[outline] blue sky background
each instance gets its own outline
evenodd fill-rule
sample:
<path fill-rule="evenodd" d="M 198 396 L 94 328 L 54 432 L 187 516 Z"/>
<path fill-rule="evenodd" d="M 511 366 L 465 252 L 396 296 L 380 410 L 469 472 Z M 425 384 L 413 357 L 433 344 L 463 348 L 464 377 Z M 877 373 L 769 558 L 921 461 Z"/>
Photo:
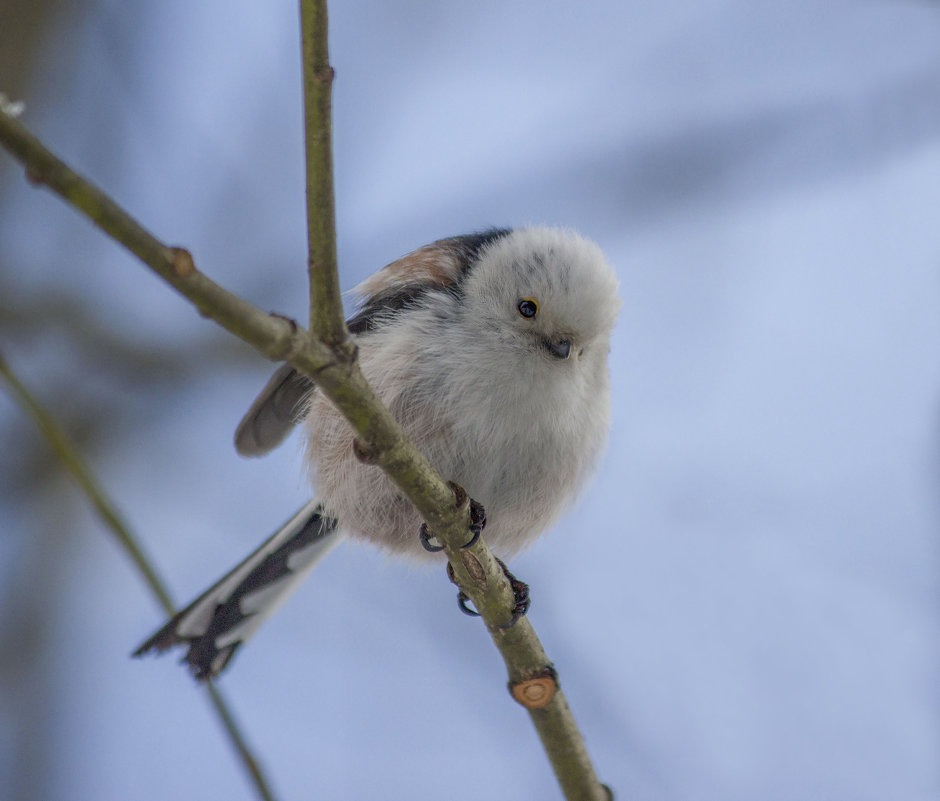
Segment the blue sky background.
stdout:
<path fill-rule="evenodd" d="M 745 3 L 387 3 L 353 0 L 331 5 L 339 255 L 344 288 L 423 242 L 492 225 L 565 224 L 598 241 L 620 274 L 623 307 L 611 354 L 616 413 L 606 459 L 582 502 L 512 568 L 533 586 L 532 619 L 557 667 L 602 779 L 630 801 L 927 800 L 940 797 L 938 538 L 940 523 L 940 7 L 924 2 Z M 0 349 L 28 383 L 70 426 L 181 602 L 203 589 L 306 500 L 296 438 L 267 460 L 241 461 L 231 447 L 231 431 L 272 368 L 194 313 L 190 306 L 48 193 L 33 191 L 0 154 Z M 303 155 L 296 4 L 224 2 L 136 4 L 99 0 L 61 14 L 35 72 L 24 121 L 58 152 L 102 185 L 164 241 L 187 246 L 209 276 L 262 307 L 305 318 Z M 526 714 L 507 699 L 504 669 L 482 626 L 459 615 L 443 572 L 400 565 L 364 547 L 343 545 L 240 655 L 221 683 L 282 799 L 560 798 Z M 0 394 L 0 688 L 0 784 L 29 799 L 252 798 L 251 791 L 198 688 L 171 659 L 132 661 L 127 655 L 163 616 L 71 484 L 42 468 L 45 448 L 6 396 Z"/>

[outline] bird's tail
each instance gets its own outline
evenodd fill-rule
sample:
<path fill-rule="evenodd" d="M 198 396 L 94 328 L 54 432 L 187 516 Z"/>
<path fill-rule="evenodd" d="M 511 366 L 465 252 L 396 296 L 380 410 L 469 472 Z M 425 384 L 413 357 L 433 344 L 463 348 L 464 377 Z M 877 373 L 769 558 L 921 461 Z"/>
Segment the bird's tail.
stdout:
<path fill-rule="evenodd" d="M 313 567 L 342 539 L 335 520 L 324 515 L 317 502 L 311 501 L 242 562 L 170 620 L 134 652 L 135 657 L 154 651 L 161 652 L 176 645 L 189 645 L 184 659 L 197 679 L 203 680 L 217 676 L 225 667 L 239 646 L 247 640 L 267 617 L 295 590 Z"/>

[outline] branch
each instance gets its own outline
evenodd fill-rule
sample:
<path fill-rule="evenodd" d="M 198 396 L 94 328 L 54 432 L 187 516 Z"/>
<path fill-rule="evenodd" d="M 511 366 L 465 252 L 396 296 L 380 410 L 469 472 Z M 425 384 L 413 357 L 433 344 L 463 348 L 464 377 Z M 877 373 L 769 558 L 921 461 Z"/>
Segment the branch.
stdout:
<path fill-rule="evenodd" d="M 7 381 L 12 395 L 27 415 L 31 417 L 47 440 L 57 458 L 74 479 L 120 545 L 130 557 L 143 579 L 168 615 L 174 615 L 175 609 L 167 590 L 135 537 L 101 487 L 69 438 L 49 412 L 42 406 L 19 380 L 0 355 L 0 375 Z M 260 798 L 266 801 L 275 800 L 258 762 L 241 732 L 221 692 L 214 685 L 208 684 L 207 692 L 229 738 L 251 778 Z M 0 111 L 0 120 L 5 116 Z"/>
<path fill-rule="evenodd" d="M 34 183 L 46 185 L 138 257 L 212 319 L 272 360 L 285 360 L 316 383 L 346 417 L 356 434 L 359 452 L 381 467 L 418 510 L 435 536 L 443 544 L 457 583 L 475 604 L 506 664 L 514 697 L 527 708 L 567 799 L 607 800 L 610 791 L 599 783 L 579 732 L 544 651 L 528 619 L 523 618 L 508 629 L 514 603 L 513 591 L 499 564 L 482 537 L 468 549 L 460 547 L 468 540 L 469 504 L 456 505 L 454 492 L 406 437 L 400 425 L 378 399 L 358 368 L 354 352 L 345 337 L 332 343 L 322 341 L 287 318 L 267 314 L 221 288 L 197 270 L 188 251 L 161 244 L 95 186 L 72 170 L 42 145 L 16 119 L 0 110 L 0 143 L 26 166 L 27 175 Z M 323 271 L 318 269 L 312 276 L 316 284 Z"/>
<path fill-rule="evenodd" d="M 310 281 L 310 328 L 324 343 L 335 344 L 345 341 L 347 334 L 340 297 L 337 263 L 332 154 L 331 97 L 334 72 L 329 62 L 326 0 L 301 0 L 302 61 L 305 121 L 308 253 L 308 266 Z"/>

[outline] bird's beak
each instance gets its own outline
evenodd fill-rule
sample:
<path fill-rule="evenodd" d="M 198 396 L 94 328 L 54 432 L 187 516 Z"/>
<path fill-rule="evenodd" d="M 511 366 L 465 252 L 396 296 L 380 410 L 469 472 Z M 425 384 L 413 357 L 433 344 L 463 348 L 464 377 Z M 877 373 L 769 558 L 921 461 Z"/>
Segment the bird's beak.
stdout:
<path fill-rule="evenodd" d="M 555 339 L 545 339 L 545 348 L 550 352 L 552 356 L 561 360 L 565 360 L 569 358 L 571 350 L 571 341 L 566 338 L 559 338 Z"/>

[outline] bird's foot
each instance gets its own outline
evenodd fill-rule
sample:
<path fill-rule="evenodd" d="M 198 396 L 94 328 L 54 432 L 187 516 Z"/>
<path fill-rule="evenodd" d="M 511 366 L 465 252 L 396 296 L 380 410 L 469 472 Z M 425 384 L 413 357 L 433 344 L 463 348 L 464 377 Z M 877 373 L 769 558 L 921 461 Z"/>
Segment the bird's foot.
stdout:
<path fill-rule="evenodd" d="M 526 583 L 518 579 L 511 573 L 503 562 L 497 558 L 497 561 L 506 577 L 509 581 L 514 595 L 514 603 L 511 619 L 498 627 L 505 629 L 511 628 L 517 621 L 527 613 L 531 603 L 529 588 Z M 478 612 L 467 606 L 466 602 L 470 600 L 466 593 L 460 590 L 457 597 L 459 609 L 466 614 L 472 616 L 479 616 Z"/>
<path fill-rule="evenodd" d="M 470 519 L 469 528 L 472 537 L 460 548 L 465 549 L 470 547 L 476 543 L 485 527 L 486 517 L 484 506 L 468 496 L 466 491 L 458 484 L 449 480 L 448 484 L 455 494 L 456 507 L 460 508 L 469 503 L 469 515 Z M 419 536 L 422 547 L 429 552 L 438 552 L 444 550 L 444 545 L 438 540 L 436 544 L 431 541 L 437 539 L 430 532 L 426 523 L 421 524 Z"/>

